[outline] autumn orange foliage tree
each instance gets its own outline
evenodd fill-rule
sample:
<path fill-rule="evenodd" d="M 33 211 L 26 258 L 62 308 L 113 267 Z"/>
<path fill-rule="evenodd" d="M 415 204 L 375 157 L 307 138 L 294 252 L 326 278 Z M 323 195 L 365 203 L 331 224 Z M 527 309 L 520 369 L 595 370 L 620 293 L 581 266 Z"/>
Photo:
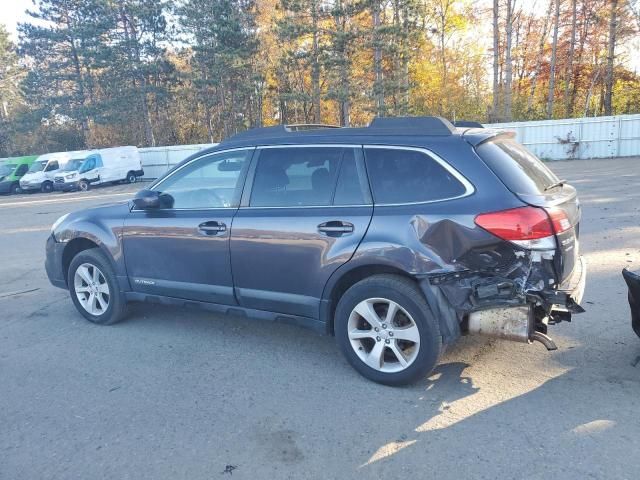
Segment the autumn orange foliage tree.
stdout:
<path fill-rule="evenodd" d="M 35 0 L 34 21 L 21 25 L 17 46 L 6 39 L 0 41 L 0 72 L 13 72 L 9 80 L 0 76 L 0 155 L 124 144 L 149 145 L 212 142 L 247 128 L 282 123 L 327 123 L 347 126 L 367 124 L 374 116 L 409 115 L 439 115 L 453 120 L 506 121 L 640 112 L 640 77 L 636 69 L 640 9 L 636 0 L 321 0 L 85 0 L 76 3 L 63 0 Z M 64 20 L 83 18 L 83 23 Z"/>

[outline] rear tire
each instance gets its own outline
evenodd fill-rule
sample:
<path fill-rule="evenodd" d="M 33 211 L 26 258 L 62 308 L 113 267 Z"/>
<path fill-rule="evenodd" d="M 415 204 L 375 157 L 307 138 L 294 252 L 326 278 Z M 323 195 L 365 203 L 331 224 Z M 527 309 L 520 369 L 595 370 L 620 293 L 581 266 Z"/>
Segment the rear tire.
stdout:
<path fill-rule="evenodd" d="M 126 300 L 124 294 L 120 291 L 116 275 L 106 255 L 97 248 L 80 251 L 71 261 L 67 278 L 67 282 L 72 301 L 77 309 L 85 318 L 93 323 L 101 325 L 110 325 L 122 320 L 126 313 Z"/>
<path fill-rule="evenodd" d="M 442 349 L 442 340 L 437 319 L 433 315 L 422 293 L 414 281 L 396 275 L 375 275 L 357 283 L 347 290 L 338 303 L 335 314 L 334 327 L 337 344 L 348 362 L 363 376 L 377 383 L 395 386 L 409 384 L 427 376 L 436 365 Z"/>
<path fill-rule="evenodd" d="M 9 193 L 13 195 L 13 194 L 17 194 L 21 193 L 21 188 L 20 190 L 19 184 L 14 184 L 10 186 L 10 191 Z"/>
<path fill-rule="evenodd" d="M 133 171 L 129 171 L 131 172 L 128 172 L 127 177 L 126 179 L 127 183 L 131 184 L 136 183 L 137 179 L 137 177 Z"/>
<path fill-rule="evenodd" d="M 41 186 L 41 192 L 44 193 L 49 193 L 53 191 L 53 185 L 51 182 L 47 181 L 45 181 Z"/>

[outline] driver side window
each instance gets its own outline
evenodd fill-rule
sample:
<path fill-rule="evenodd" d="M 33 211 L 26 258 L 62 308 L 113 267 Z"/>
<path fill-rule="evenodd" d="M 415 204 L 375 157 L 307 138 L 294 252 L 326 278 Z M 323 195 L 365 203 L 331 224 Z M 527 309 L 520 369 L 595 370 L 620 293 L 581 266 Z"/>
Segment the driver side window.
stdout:
<path fill-rule="evenodd" d="M 238 207 L 241 193 L 241 181 L 244 177 L 253 149 L 245 149 L 204 156 L 190 163 L 156 185 L 153 190 L 162 193 L 163 208 L 188 209 Z"/>

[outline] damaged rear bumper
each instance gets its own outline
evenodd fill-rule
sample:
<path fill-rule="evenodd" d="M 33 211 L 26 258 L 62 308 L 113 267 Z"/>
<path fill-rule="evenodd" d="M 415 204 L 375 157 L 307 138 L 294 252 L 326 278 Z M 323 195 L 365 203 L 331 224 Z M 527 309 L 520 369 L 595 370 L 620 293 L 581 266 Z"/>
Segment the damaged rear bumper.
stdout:
<path fill-rule="evenodd" d="M 544 305 L 549 313 L 581 313 L 585 311 L 580 305 L 582 301 L 586 284 L 587 268 L 586 260 L 581 255 L 577 261 L 571 276 L 560 285 L 557 289 L 538 292 L 533 293 L 532 295 L 541 297 Z"/>
<path fill-rule="evenodd" d="M 440 320 L 444 343 L 452 343 L 464 332 L 529 343 L 533 341 L 541 341 L 550 351 L 556 348 L 554 342 L 546 335 L 548 326 L 564 321 L 570 321 L 572 313 L 580 313 L 585 310 L 579 305 L 582 300 L 586 283 L 587 267 L 583 257 L 579 257 L 571 276 L 556 288 L 540 290 L 525 287 L 532 286 L 527 282 L 521 283 L 522 288 L 511 279 L 496 277 L 480 278 L 476 275 L 470 274 L 446 278 L 441 277 L 421 279 L 420 284 L 430 305 L 433 305 L 434 313 Z"/>

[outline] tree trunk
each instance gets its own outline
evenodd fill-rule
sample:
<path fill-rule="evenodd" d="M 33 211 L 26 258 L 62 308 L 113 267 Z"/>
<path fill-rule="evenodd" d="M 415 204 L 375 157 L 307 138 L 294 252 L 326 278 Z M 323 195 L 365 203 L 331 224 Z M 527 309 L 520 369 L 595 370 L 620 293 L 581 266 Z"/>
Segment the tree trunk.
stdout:
<path fill-rule="evenodd" d="M 589 87 L 586 98 L 585 103 L 584 117 L 587 117 L 589 113 L 589 109 L 591 98 L 593 91 L 594 88 L 599 78 L 601 69 L 596 65 L 596 70 Z"/>
<path fill-rule="evenodd" d="M 604 115 L 608 116 L 612 115 L 612 100 L 614 80 L 614 65 L 617 30 L 617 12 L 618 0 L 610 0 L 609 36 L 608 45 L 607 63 L 606 67 L 604 105 Z"/>
<path fill-rule="evenodd" d="M 312 18 L 313 50 L 312 59 L 312 98 L 314 117 L 314 122 L 321 123 L 320 85 L 320 70 L 319 47 L 318 2 L 315 0 L 311 4 L 312 10 L 311 14 Z"/>
<path fill-rule="evenodd" d="M 572 11 L 571 34 L 567 64 L 567 69 L 565 83 L 564 99 L 565 101 L 565 113 L 567 118 L 572 117 L 572 104 L 570 92 L 572 83 L 574 83 L 573 76 L 573 65 L 575 48 L 576 38 L 577 16 L 577 0 L 572 0 Z"/>
<path fill-rule="evenodd" d="M 505 83 L 504 106 L 504 121 L 509 122 L 512 118 L 512 83 L 513 71 L 511 49 L 512 45 L 513 27 L 513 16 L 516 0 L 507 0 L 506 29 L 505 65 Z"/>
<path fill-rule="evenodd" d="M 580 39 L 577 51 L 576 64 L 581 65 L 585 50 L 585 46 L 588 39 L 592 17 L 589 13 L 585 5 L 583 3 L 581 10 L 581 20 Z M 575 102 L 580 80 L 582 76 L 582 69 L 575 72 L 575 76 L 569 99 L 569 111 L 574 112 L 575 108 Z"/>
<path fill-rule="evenodd" d="M 496 121 L 498 116 L 499 90 L 499 27 L 498 23 L 499 17 L 499 0 L 494 0 L 493 3 L 493 100 L 492 117 L 491 121 Z"/>
<path fill-rule="evenodd" d="M 402 56 L 402 101 L 403 115 L 407 115 L 409 112 L 409 105 L 410 101 L 409 94 L 409 54 L 410 50 L 409 45 L 409 37 L 410 33 L 408 3 L 406 0 L 403 7 L 403 43 L 404 41 Z"/>
<path fill-rule="evenodd" d="M 558 35 L 559 28 L 560 6 L 561 0 L 555 0 L 554 28 L 553 35 L 552 52 L 550 66 L 549 91 L 546 110 L 547 118 L 552 119 L 554 102 L 556 65 L 557 57 Z"/>
<path fill-rule="evenodd" d="M 374 59 L 374 92 L 376 108 L 376 115 L 380 117 L 384 116 L 385 112 L 384 92 L 382 64 L 382 57 L 380 31 L 380 5 L 377 0 L 374 0 L 373 5 L 373 37 Z"/>
<path fill-rule="evenodd" d="M 527 105 L 527 110 L 530 114 L 533 109 L 533 104 L 535 97 L 537 82 L 541 67 L 545 43 L 548 32 L 549 24 L 554 4 L 554 0 L 549 0 L 549 4 L 545 18 L 545 22 L 543 26 L 543 31 L 540 39 L 538 53 L 536 61 L 536 65 L 531 82 L 531 87 Z"/>

